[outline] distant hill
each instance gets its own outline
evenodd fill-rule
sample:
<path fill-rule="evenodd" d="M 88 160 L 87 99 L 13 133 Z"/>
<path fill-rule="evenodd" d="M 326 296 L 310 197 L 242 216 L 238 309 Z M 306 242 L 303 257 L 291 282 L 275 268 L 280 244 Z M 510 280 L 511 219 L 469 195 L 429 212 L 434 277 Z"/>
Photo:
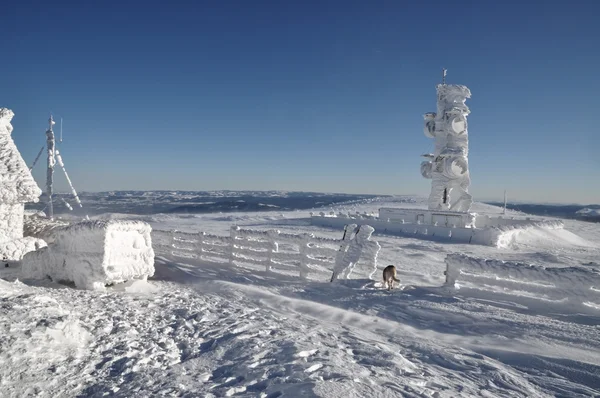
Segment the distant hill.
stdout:
<path fill-rule="evenodd" d="M 591 204 L 589 205 L 560 205 L 538 204 L 517 204 L 507 203 L 507 209 L 521 211 L 528 214 L 552 217 L 557 217 L 569 219 L 574 219 L 592 222 L 600 222 L 600 205 Z M 504 203 L 498 202 L 486 202 L 486 203 L 502 207 Z"/>

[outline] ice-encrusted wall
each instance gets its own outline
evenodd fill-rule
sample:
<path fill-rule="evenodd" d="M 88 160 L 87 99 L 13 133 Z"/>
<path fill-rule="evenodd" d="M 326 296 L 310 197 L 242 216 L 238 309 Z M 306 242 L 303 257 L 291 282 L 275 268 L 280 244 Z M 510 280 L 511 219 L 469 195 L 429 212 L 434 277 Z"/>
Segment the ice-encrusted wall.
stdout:
<path fill-rule="evenodd" d="M 41 193 L 40 187 L 38 187 L 12 139 L 11 134 L 13 130 L 11 123 L 14 114 L 10 109 L 4 108 L 0 108 L 0 203 L 14 203 L 37 202 Z"/>
<path fill-rule="evenodd" d="M 461 212 L 469 212 L 472 202 L 472 197 L 468 192 L 470 181 L 468 162 L 468 128 L 467 117 L 470 112 L 464 101 L 472 95 L 466 86 L 441 84 L 437 88 L 437 113 L 428 113 L 424 115 L 425 121 L 424 132 L 426 136 L 435 140 L 435 148 L 433 154 L 424 155 L 428 160 L 421 163 L 421 172 L 424 178 L 432 179 L 432 187 L 428 202 L 428 209 L 433 210 L 447 210 Z"/>
<path fill-rule="evenodd" d="M 41 192 L 12 139 L 11 134 L 13 130 L 11 123 L 14 113 L 9 109 L 0 107 L 0 255 L 8 260 L 20 260 L 25 252 L 41 247 L 46 244 L 38 239 L 29 238 L 23 239 L 24 202 L 37 202 Z"/>
<path fill-rule="evenodd" d="M 24 206 L 22 203 L 18 203 L 4 204 L 0 203 L 0 244 L 6 242 L 22 238 L 23 236 L 23 228 Z"/>

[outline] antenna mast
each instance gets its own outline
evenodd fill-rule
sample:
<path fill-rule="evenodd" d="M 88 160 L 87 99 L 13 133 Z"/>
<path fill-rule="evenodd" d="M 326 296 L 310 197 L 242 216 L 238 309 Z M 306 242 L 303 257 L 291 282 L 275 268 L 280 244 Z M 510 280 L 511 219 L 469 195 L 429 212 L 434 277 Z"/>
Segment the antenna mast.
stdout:
<path fill-rule="evenodd" d="M 447 69 L 443 68 L 442 71 L 442 84 L 444 85 L 446 84 L 445 80 L 446 82 Z"/>
<path fill-rule="evenodd" d="M 47 175 L 46 188 L 48 199 L 48 217 L 52 220 L 54 216 L 53 211 L 52 195 L 53 193 L 53 177 L 54 167 L 56 162 L 55 155 L 55 138 L 52 126 L 55 124 L 52 115 L 51 115 L 48 121 L 50 126 L 46 132 L 47 138 L 47 152 L 48 156 L 47 163 Z"/>

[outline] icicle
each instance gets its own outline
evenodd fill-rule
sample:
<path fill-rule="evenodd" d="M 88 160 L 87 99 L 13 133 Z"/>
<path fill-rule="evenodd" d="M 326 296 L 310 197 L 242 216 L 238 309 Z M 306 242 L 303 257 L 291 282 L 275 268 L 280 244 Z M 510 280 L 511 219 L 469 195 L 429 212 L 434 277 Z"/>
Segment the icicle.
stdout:
<path fill-rule="evenodd" d="M 65 175 L 67 181 L 71 189 L 71 191 L 77 203 L 82 208 L 82 204 L 75 190 L 66 170 L 61 156 L 58 150 L 56 150 L 56 158 L 58 163 L 62 169 Z"/>

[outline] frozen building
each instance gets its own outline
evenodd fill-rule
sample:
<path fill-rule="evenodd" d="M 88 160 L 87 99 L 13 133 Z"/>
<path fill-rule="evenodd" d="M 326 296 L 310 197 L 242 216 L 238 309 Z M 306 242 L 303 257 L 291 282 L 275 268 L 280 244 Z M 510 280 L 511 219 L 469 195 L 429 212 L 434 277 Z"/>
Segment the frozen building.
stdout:
<path fill-rule="evenodd" d="M 0 257 L 11 261 L 20 260 L 25 253 L 46 245 L 42 240 L 29 237 L 23 238 L 24 205 L 27 202 L 38 202 L 41 192 L 12 139 L 11 134 L 13 130 L 11 123 L 14 113 L 9 109 L 0 107 Z"/>

